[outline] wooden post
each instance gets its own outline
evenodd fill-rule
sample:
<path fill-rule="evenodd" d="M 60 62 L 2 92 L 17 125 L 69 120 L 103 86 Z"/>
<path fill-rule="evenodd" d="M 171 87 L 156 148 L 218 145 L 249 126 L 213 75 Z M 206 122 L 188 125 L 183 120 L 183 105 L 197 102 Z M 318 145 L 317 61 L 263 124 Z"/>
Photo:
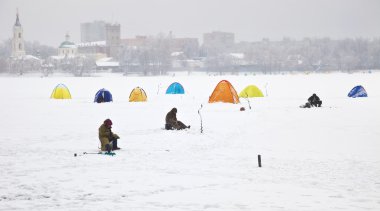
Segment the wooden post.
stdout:
<path fill-rule="evenodd" d="M 261 160 L 261 155 L 258 155 L 258 166 L 261 167 L 262 167 Z"/>

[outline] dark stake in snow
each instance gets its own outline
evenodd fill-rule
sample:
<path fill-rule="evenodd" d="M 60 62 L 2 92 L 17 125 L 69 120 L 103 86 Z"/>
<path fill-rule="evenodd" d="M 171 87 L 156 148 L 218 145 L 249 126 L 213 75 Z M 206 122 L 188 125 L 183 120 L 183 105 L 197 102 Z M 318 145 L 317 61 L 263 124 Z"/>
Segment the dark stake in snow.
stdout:
<path fill-rule="evenodd" d="M 248 95 L 249 94 L 245 92 L 245 93 L 247 97 L 245 99 L 248 101 L 249 109 L 251 109 L 250 101 Z"/>
<path fill-rule="evenodd" d="M 158 96 L 159 92 L 161 83 L 160 85 L 160 82 L 158 85 L 157 94 Z"/>
<path fill-rule="evenodd" d="M 261 160 L 261 155 L 258 155 L 258 166 L 261 167 L 262 167 Z"/>
<path fill-rule="evenodd" d="M 200 111 L 203 107 L 202 103 L 199 109 L 198 108 L 198 113 L 200 117 L 200 121 L 201 129 L 200 130 L 202 134 L 203 132 L 203 128 L 202 121 L 202 117 Z"/>

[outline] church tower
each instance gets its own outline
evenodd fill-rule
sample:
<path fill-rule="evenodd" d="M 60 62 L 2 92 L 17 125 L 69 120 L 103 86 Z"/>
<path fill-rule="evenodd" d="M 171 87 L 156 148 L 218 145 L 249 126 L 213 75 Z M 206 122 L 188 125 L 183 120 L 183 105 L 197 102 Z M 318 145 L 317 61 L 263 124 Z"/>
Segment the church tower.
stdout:
<path fill-rule="evenodd" d="M 13 27 L 13 31 L 12 48 L 12 56 L 15 57 L 20 57 L 25 55 L 25 50 L 23 34 L 23 30 L 19 20 L 19 15 L 17 10 L 16 19 L 16 21 Z"/>

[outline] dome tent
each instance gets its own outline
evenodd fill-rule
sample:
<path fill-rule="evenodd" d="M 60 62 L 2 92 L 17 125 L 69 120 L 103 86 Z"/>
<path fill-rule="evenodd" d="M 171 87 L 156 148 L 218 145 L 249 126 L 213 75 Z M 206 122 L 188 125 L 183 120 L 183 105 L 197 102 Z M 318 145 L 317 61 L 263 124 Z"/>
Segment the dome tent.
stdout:
<path fill-rule="evenodd" d="M 137 87 L 133 89 L 130 94 L 129 98 L 129 102 L 143 102 L 147 101 L 147 96 L 145 92 L 142 88 L 138 87 Z"/>
<path fill-rule="evenodd" d="M 220 102 L 231 103 L 235 104 L 240 103 L 239 98 L 236 91 L 230 82 L 226 80 L 223 80 L 218 83 L 209 99 L 209 103 Z"/>
<path fill-rule="evenodd" d="M 184 94 L 185 92 L 183 87 L 180 83 L 176 82 L 172 83 L 168 88 L 167 87 L 166 94 Z"/>
<path fill-rule="evenodd" d="M 257 86 L 253 85 L 249 85 L 240 92 L 239 97 L 247 98 L 258 97 L 264 97 L 263 93 L 262 92 Z"/>
<path fill-rule="evenodd" d="M 363 86 L 359 85 L 357 86 L 356 86 L 348 93 L 348 97 L 356 98 L 357 97 L 368 97 L 367 93 Z"/>
<path fill-rule="evenodd" d="M 111 102 L 113 101 L 112 94 L 111 95 L 110 91 L 107 90 L 103 88 L 99 90 L 95 95 L 94 103 L 95 102 L 100 103 L 107 102 Z"/>
<path fill-rule="evenodd" d="M 55 99 L 71 99 L 71 95 L 69 89 L 63 84 L 58 84 L 54 89 L 50 97 L 50 98 Z"/>

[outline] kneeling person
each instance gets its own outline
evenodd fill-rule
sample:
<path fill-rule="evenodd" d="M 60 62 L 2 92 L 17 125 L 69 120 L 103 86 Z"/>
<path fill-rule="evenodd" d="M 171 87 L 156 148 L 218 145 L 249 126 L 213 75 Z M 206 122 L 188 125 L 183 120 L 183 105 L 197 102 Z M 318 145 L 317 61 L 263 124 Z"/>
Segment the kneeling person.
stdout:
<path fill-rule="evenodd" d="M 309 102 L 311 106 L 317 107 L 321 107 L 322 103 L 322 102 L 318 96 L 314 93 L 311 97 L 308 98 L 308 102 Z"/>
<path fill-rule="evenodd" d="M 113 150 L 117 150 L 121 149 L 117 146 L 117 139 L 121 138 L 116 134 L 114 134 L 111 130 L 112 126 L 112 122 L 110 119 L 106 119 L 103 123 L 99 128 L 99 139 L 101 143 L 101 150 L 109 152 Z"/>
<path fill-rule="evenodd" d="M 178 109 L 174 108 L 172 110 L 167 113 L 165 120 L 166 121 L 165 128 L 167 130 L 174 130 L 172 129 L 181 130 L 186 128 L 190 128 L 190 124 L 189 126 L 187 126 L 183 123 L 182 122 L 177 120 L 176 116 L 177 110 Z"/>

